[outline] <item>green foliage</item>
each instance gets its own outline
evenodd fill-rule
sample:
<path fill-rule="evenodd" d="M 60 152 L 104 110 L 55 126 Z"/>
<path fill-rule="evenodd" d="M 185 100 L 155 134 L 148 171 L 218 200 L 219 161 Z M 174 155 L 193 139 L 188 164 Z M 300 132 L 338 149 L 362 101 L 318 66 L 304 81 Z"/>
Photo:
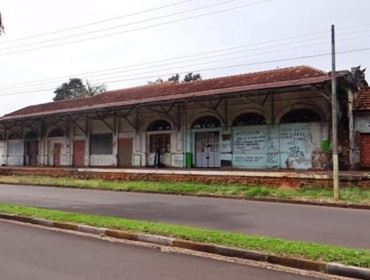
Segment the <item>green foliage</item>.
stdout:
<path fill-rule="evenodd" d="M 139 181 L 113 181 L 98 179 L 89 179 L 85 180 L 66 177 L 28 176 L 0 176 L 0 183 L 42 185 L 49 185 L 75 188 L 102 189 L 118 191 L 150 192 L 157 193 L 186 194 L 198 195 L 225 196 L 237 197 L 254 198 L 295 199 L 311 201 L 326 201 L 331 202 L 333 197 L 332 189 L 326 188 L 315 187 L 287 188 L 270 187 L 258 185 L 231 185 L 195 183 L 185 182 L 161 182 Z M 350 186 L 346 187 L 341 187 L 341 198 L 343 203 L 370 204 L 370 189 Z"/>
<path fill-rule="evenodd" d="M 146 233 L 177 238 L 190 241 L 210 243 L 219 245 L 244 249 L 262 251 L 267 253 L 292 257 L 299 257 L 317 261 L 334 262 L 338 262 L 343 264 L 364 267 L 370 267 L 370 250 L 339 247 L 308 242 L 284 240 L 276 238 L 238 233 L 234 233 L 218 230 L 214 230 L 169 224 L 159 223 L 105 216 L 90 215 L 31 207 L 7 204 L 0 204 L 0 212 L 51 220 L 57 222 L 67 222 L 113 229 L 117 229 L 139 233 Z"/>
<path fill-rule="evenodd" d="M 180 81 L 180 75 L 178 74 L 176 74 L 172 76 L 168 79 L 168 81 L 176 83 L 179 83 Z"/>
<path fill-rule="evenodd" d="M 183 83 L 195 81 L 201 80 L 202 78 L 200 74 L 195 74 L 192 72 L 187 73 L 184 78 L 181 82 Z M 175 83 L 180 83 L 180 76 L 178 73 L 173 75 L 166 81 L 170 82 Z M 152 85 L 155 84 L 160 84 L 166 82 L 161 78 L 156 79 L 158 80 L 152 81 L 148 81 L 148 84 Z"/>
<path fill-rule="evenodd" d="M 159 78 L 157 80 L 153 81 L 148 81 L 148 84 L 151 85 L 156 84 L 160 84 L 164 82 L 163 79 Z"/>
<path fill-rule="evenodd" d="M 183 82 L 188 82 L 201 80 L 202 78 L 200 74 L 195 74 L 191 72 L 188 72 L 190 73 L 186 74 L 183 80 Z"/>
<path fill-rule="evenodd" d="M 102 93 L 106 91 L 106 89 L 104 85 L 95 86 L 90 84 L 89 81 L 86 81 L 86 86 L 81 79 L 77 78 L 71 78 L 68 83 L 64 83 L 54 91 L 55 95 L 56 96 L 52 99 L 55 101 L 70 99 L 74 99 L 86 97 L 93 96 L 97 94 Z"/>

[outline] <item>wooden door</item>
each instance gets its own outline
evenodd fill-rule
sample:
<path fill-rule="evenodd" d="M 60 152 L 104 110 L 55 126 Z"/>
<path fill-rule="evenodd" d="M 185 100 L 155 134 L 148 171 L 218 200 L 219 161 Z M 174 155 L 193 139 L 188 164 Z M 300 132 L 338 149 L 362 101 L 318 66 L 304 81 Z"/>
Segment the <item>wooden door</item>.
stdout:
<path fill-rule="evenodd" d="M 81 167 L 85 166 L 85 140 L 75 140 L 73 143 L 73 166 L 77 167 Z"/>
<path fill-rule="evenodd" d="M 360 149 L 361 167 L 368 168 L 370 168 L 370 134 L 361 134 L 360 138 L 361 142 Z"/>
<path fill-rule="evenodd" d="M 131 167 L 132 165 L 133 144 L 133 139 L 131 138 L 127 138 L 123 139 L 119 139 L 118 142 L 118 163 L 119 167 Z"/>
<path fill-rule="evenodd" d="M 195 161 L 196 167 L 201 167 L 205 168 L 210 167 L 220 167 L 220 156 L 219 143 L 220 141 L 219 136 L 219 132 L 200 132 L 195 134 Z"/>
<path fill-rule="evenodd" d="M 38 158 L 38 141 L 27 141 L 25 147 L 26 145 L 26 160 L 25 165 L 28 166 L 32 166 L 34 167 L 38 165 L 37 156 Z"/>
<path fill-rule="evenodd" d="M 53 150 L 53 166 L 58 167 L 60 166 L 61 152 L 61 143 L 54 143 Z"/>

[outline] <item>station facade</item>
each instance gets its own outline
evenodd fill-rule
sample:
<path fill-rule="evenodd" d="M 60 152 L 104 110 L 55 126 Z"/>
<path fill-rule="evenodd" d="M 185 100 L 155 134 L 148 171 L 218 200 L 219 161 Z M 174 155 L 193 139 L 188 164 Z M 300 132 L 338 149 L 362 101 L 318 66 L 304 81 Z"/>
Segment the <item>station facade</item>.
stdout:
<path fill-rule="evenodd" d="M 0 119 L 1 140 L 0 145 L 0 165 L 5 166 L 39 166 L 108 167 L 133 168 L 154 166 L 159 155 L 160 166 L 170 168 L 218 168 L 253 169 L 328 169 L 331 163 L 330 144 L 331 107 L 330 102 L 330 74 L 307 66 L 294 67 L 204 80 L 186 83 L 174 83 L 170 82 L 107 92 L 92 97 L 54 102 L 30 106 L 6 115 Z M 347 98 L 347 93 L 356 91 L 353 79 L 353 72 L 345 71 L 338 76 L 338 83 Z M 348 144 L 350 157 L 355 157 L 355 142 Z M 349 110 L 345 114 L 352 114 Z"/>

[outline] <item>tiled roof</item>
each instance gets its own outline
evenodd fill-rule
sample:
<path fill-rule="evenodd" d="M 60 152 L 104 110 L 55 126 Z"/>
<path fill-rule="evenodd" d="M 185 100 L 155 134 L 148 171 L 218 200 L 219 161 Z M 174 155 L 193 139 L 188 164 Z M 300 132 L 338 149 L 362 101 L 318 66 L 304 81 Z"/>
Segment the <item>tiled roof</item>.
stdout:
<path fill-rule="evenodd" d="M 0 120 L 13 119 L 22 117 L 43 115 L 84 110 L 95 108 L 101 108 L 119 105 L 146 103 L 148 101 L 173 100 L 195 96 L 200 93 L 206 93 L 210 96 L 212 92 L 219 94 L 225 92 L 231 92 L 232 88 L 245 87 L 252 89 L 257 89 L 268 88 L 268 84 L 275 85 L 275 87 L 309 83 L 317 78 L 321 81 L 328 77 L 327 73 L 315 68 L 307 66 L 298 66 L 296 67 L 284 68 L 238 75 L 228 76 L 186 83 L 179 83 L 179 84 L 167 82 L 160 84 L 148 85 L 106 92 L 92 97 L 70 100 L 66 100 L 35 105 L 26 107 L 6 115 Z"/>
<path fill-rule="evenodd" d="M 360 90 L 355 100 L 354 105 L 354 109 L 358 111 L 363 111 L 370 110 L 370 87 L 367 87 Z"/>

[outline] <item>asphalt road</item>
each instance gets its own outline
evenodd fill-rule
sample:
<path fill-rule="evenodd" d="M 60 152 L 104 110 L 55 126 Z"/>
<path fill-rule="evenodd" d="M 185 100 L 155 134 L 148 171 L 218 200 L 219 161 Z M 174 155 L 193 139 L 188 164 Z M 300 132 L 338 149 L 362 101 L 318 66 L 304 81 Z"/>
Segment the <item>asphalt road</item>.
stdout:
<path fill-rule="evenodd" d="M 70 189 L 51 187 L 21 186 L 11 185 L 0 185 L 0 202 L 23 204 L 85 213 L 98 214 L 165 222 L 226 230 L 231 231 L 272 236 L 286 239 L 312 241 L 349 247 L 370 249 L 370 210 L 360 210 L 310 206 L 225 199 L 204 198 L 168 195 L 131 193 L 93 190 Z"/>
<path fill-rule="evenodd" d="M 0 263 L 1 279 L 14 280 L 24 279 L 45 280 L 81 280 L 85 279 L 92 280 L 103 279 L 108 280 L 112 279 L 149 280 L 197 279 L 208 280 L 235 279 L 312 279 L 310 278 L 287 273 L 214 260 L 175 253 L 164 253 L 156 249 L 114 243 L 90 238 L 25 226 L 0 222 Z"/>

